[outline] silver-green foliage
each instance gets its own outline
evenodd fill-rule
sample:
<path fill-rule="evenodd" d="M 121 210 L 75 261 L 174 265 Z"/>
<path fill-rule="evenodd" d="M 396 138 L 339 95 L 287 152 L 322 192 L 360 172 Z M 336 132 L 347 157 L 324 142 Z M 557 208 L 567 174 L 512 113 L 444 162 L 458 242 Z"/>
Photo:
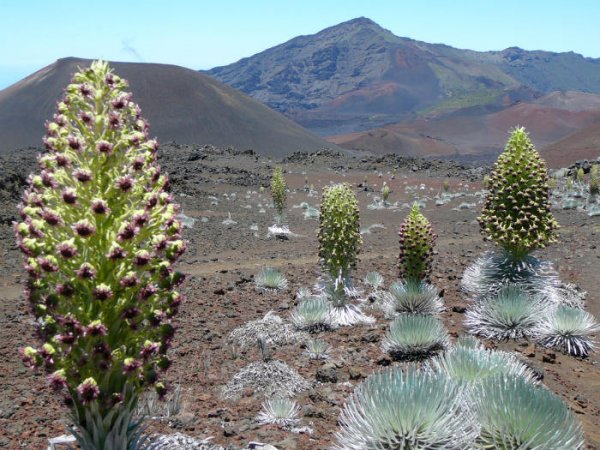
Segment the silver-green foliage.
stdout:
<path fill-rule="evenodd" d="M 297 424 L 299 420 L 298 416 L 300 408 L 294 400 L 280 396 L 276 396 L 263 402 L 262 406 L 262 410 L 258 415 L 257 419 L 260 424 L 275 424 L 284 427 L 290 427 Z"/>
<path fill-rule="evenodd" d="M 282 273 L 276 269 L 271 267 L 265 267 L 255 276 L 255 285 L 259 291 L 265 291 L 269 292 L 274 291 L 278 291 L 286 289 L 288 285 L 288 281 Z"/>
<path fill-rule="evenodd" d="M 401 314 L 392 322 L 383 342 L 383 350 L 390 353 L 395 358 L 401 360 L 406 360 L 421 359 L 429 356 L 449 346 L 449 338 L 446 330 L 440 320 L 433 316 L 420 314 L 414 315 Z"/>
<path fill-rule="evenodd" d="M 459 384 L 471 386 L 485 379 L 498 375 L 509 377 L 519 377 L 531 383 L 536 381 L 534 373 L 514 356 L 509 353 L 501 351 L 492 351 L 479 347 L 469 347 L 462 345 L 457 346 L 432 360 L 427 367 L 433 371 L 444 374 Z"/>
<path fill-rule="evenodd" d="M 555 450 L 583 448 L 584 442 L 583 432 L 580 424 L 559 397 L 544 388 L 536 387 L 519 377 L 494 376 L 483 380 L 475 389 L 473 409 L 481 425 L 480 435 L 476 441 L 476 448 L 487 449 L 551 449 Z"/>
<path fill-rule="evenodd" d="M 459 387 L 451 380 L 441 374 L 426 374 L 418 372 L 414 366 L 404 373 L 399 367 L 392 367 L 374 374 L 356 388 L 351 398 L 344 407 L 340 418 L 341 430 L 336 434 L 337 440 L 336 450 L 444 449 L 465 449 L 475 436 L 477 431 L 476 426 L 470 415 L 460 413 L 465 410 Z"/>
<path fill-rule="evenodd" d="M 374 290 L 378 290 L 379 289 L 383 286 L 384 280 L 383 276 L 378 272 L 374 271 L 368 273 L 365 277 L 364 282 L 368 285 Z"/>
<path fill-rule="evenodd" d="M 490 339 L 500 340 L 530 338 L 535 334 L 537 325 L 543 310 L 549 306 L 539 297 L 531 296 L 524 290 L 514 285 L 508 285 L 499 291 L 497 296 L 486 299 L 467 311 L 465 323 L 471 333 Z"/>
<path fill-rule="evenodd" d="M 435 314 L 443 311 L 443 305 L 435 287 L 428 283 L 417 280 L 408 280 L 404 282 L 396 282 L 391 285 L 388 291 L 382 294 L 382 306 L 388 315 L 403 314 Z"/>
<path fill-rule="evenodd" d="M 313 332 L 330 330 L 332 328 L 332 324 L 330 314 L 330 306 L 328 301 L 322 297 L 309 297 L 302 300 L 294 310 L 291 317 L 293 323 L 298 329 Z"/>
<path fill-rule="evenodd" d="M 461 288 L 478 299 L 495 295 L 507 284 L 517 284 L 532 294 L 545 292 L 560 285 L 560 281 L 557 273 L 550 262 L 538 259 L 532 256 L 525 256 L 522 260 L 516 261 L 508 254 L 504 252 L 499 253 L 489 252 L 479 258 L 465 270 L 461 283 Z"/>
<path fill-rule="evenodd" d="M 538 329 L 539 337 L 538 343 L 546 347 L 551 347 L 571 355 L 586 357 L 590 351 L 595 347 L 589 336 L 600 331 L 600 327 L 592 315 L 587 312 L 577 308 L 566 306 L 558 306 L 557 308 L 546 315 L 539 325 Z"/>
<path fill-rule="evenodd" d="M 306 352 L 310 359 L 317 360 L 321 360 L 328 359 L 329 356 L 328 353 L 330 347 L 325 341 L 318 339 L 312 339 L 307 341 L 306 346 Z"/>

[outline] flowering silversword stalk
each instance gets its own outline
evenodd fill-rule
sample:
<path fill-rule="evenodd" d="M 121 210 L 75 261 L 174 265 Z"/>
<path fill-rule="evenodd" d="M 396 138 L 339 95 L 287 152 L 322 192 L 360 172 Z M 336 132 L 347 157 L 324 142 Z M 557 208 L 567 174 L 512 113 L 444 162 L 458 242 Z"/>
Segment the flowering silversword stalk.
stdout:
<path fill-rule="evenodd" d="M 283 217 L 286 204 L 287 192 L 286 194 L 287 186 L 283 174 L 282 169 L 278 167 L 274 169 L 271 181 L 271 192 L 274 206 L 276 210 L 276 219 L 279 224 L 283 221 Z"/>
<path fill-rule="evenodd" d="M 114 74 L 107 63 L 97 61 L 76 73 L 47 128 L 44 142 L 47 152 L 39 157 L 40 174 L 31 175 L 20 209 L 21 222 L 15 225 L 19 247 L 26 256 L 27 292 L 43 346 L 25 348 L 21 353 L 26 364 L 47 370 L 52 388 L 64 391 L 67 404 L 72 406 L 80 436 L 92 433 L 94 422 L 87 413 L 93 411 L 108 422 L 102 426 L 110 428 L 118 419 L 109 413 L 116 408 L 129 407 L 144 388 L 151 386 L 162 396 L 166 389 L 160 374 L 171 365 L 166 353 L 175 332 L 170 319 L 176 314 L 183 297 L 174 289 L 184 278 L 171 267 L 185 250 L 180 224 L 175 217 L 178 209 L 167 192 L 168 180 L 156 162 L 157 142 L 148 138 L 148 125 L 127 91 L 127 82 Z"/>
<path fill-rule="evenodd" d="M 400 277 L 407 281 L 419 282 L 427 280 L 431 272 L 432 266 L 433 249 L 436 237 L 429 222 L 420 211 L 418 204 L 414 203 L 410 213 L 400 227 L 399 234 L 400 251 L 399 256 L 399 273 Z"/>
<path fill-rule="evenodd" d="M 556 232 L 558 225 L 550 210 L 548 177 L 545 162 L 540 158 L 524 128 L 516 128 L 512 133 L 504 151 L 499 157 L 491 173 L 489 189 L 479 221 L 482 231 L 502 248 L 515 260 L 523 260 L 531 251 L 556 241 Z"/>
<path fill-rule="evenodd" d="M 348 184 L 338 184 L 324 188 L 321 204 L 320 226 L 318 234 L 319 244 L 319 254 L 328 273 L 334 280 L 339 278 L 343 280 L 348 278 L 350 270 L 355 267 L 362 240 L 360 233 L 359 213 L 358 202 L 355 195 Z"/>

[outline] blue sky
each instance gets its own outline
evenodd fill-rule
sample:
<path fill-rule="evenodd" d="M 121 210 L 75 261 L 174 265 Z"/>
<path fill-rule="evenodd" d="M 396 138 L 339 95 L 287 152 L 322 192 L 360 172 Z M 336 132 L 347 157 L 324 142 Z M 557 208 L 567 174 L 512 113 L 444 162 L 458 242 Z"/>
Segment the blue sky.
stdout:
<path fill-rule="evenodd" d="M 177 64 L 194 69 L 205 69 L 234 62 L 302 34 L 312 34 L 322 29 L 359 16 L 368 17 L 398 35 L 433 43 L 444 43 L 455 47 L 479 50 L 499 50 L 514 45 L 530 50 L 573 51 L 589 57 L 600 58 L 600 1 L 596 0 L 381 0 L 345 0 L 341 1 L 325 0 L 119 0 L 0 0 L 0 90 L 61 57 L 74 56 L 121 61 L 133 61 Z"/>

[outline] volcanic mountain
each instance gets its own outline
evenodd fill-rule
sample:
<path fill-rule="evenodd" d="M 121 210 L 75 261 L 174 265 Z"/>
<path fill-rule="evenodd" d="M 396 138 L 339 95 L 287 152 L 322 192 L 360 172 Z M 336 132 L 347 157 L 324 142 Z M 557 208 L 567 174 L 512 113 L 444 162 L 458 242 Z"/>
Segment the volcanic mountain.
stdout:
<path fill-rule="evenodd" d="M 180 143 L 210 144 L 222 147 L 233 146 L 239 149 L 253 149 L 263 154 L 279 157 L 301 150 L 312 151 L 326 147 L 338 149 L 335 145 L 327 142 L 259 102 L 212 78 L 196 71 L 172 65 L 111 62 L 117 74 L 129 81 L 134 101 L 140 105 L 143 115 L 150 123 L 150 133 L 162 142 L 174 140 Z M 0 92 L 0 152 L 6 153 L 20 147 L 40 146 L 44 131 L 44 122 L 52 118 L 58 100 L 78 67 L 87 67 L 91 61 L 77 58 L 63 58 Z"/>
<path fill-rule="evenodd" d="M 463 50 L 440 44 L 431 44 L 397 36 L 366 18 L 358 18 L 323 30 L 313 35 L 301 36 L 230 65 L 211 69 L 209 74 L 279 111 L 311 130 L 325 136 L 360 131 L 402 121 L 433 117 L 468 108 L 480 107 L 489 112 L 502 110 L 518 101 L 530 101 L 554 91 L 578 91 L 588 93 L 600 93 L 600 59 L 585 58 L 579 54 L 524 50 L 514 47 L 499 51 L 482 52 Z"/>

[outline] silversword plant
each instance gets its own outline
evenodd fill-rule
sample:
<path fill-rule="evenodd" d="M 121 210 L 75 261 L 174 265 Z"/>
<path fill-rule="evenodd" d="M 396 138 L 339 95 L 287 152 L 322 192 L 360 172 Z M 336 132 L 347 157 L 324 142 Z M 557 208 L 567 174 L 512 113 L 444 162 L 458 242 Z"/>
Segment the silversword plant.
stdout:
<path fill-rule="evenodd" d="M 360 226 L 358 202 L 349 184 L 338 184 L 324 187 L 321 205 L 320 226 L 318 234 L 319 246 L 319 256 L 322 260 L 325 268 L 333 280 L 339 279 L 343 281 L 349 278 L 350 271 L 355 267 L 359 251 L 362 244 L 362 239 L 360 235 Z"/>
<path fill-rule="evenodd" d="M 399 273 L 401 279 L 413 281 L 426 281 L 431 273 L 432 265 L 433 249 L 436 237 L 429 222 L 421 213 L 418 204 L 414 203 L 410 213 L 400 227 L 399 236 L 400 236 Z"/>
<path fill-rule="evenodd" d="M 504 151 L 499 157 L 490 176 L 490 185 L 479 221 L 482 231 L 516 261 L 522 260 L 533 250 L 544 247 L 556 241 L 556 232 L 558 225 L 550 210 L 548 176 L 545 162 L 540 158 L 524 128 L 516 128 L 512 133 Z"/>
<path fill-rule="evenodd" d="M 271 193 L 273 201 L 274 206 L 276 211 L 276 220 L 278 224 L 282 224 L 286 204 L 287 192 L 287 186 L 283 174 L 281 167 L 276 167 L 273 172 L 271 183 Z"/>
<path fill-rule="evenodd" d="M 168 181 L 156 162 L 157 142 L 148 138 L 148 124 L 126 90 L 128 83 L 112 72 L 107 63 L 98 61 L 75 74 L 52 120 L 46 124 L 47 132 L 44 142 L 47 152 L 39 158 L 40 173 L 30 177 L 20 210 L 21 222 L 15 226 L 19 247 L 26 256 L 27 294 L 43 344 L 37 347 L 27 347 L 22 352 L 23 361 L 31 367 L 42 367 L 49 373 L 48 380 L 53 389 L 64 392 L 65 401 L 72 409 L 77 428 L 74 432 L 82 448 L 99 449 L 109 442 L 117 442 L 119 448 L 126 448 L 136 429 L 131 417 L 137 396 L 147 387 L 153 387 L 160 396 L 167 391 L 160 374 L 171 365 L 166 353 L 175 333 L 170 319 L 177 313 L 182 297 L 174 288 L 184 279 L 172 266 L 185 249 L 180 223 L 176 218 L 178 209 L 166 191 Z"/>

